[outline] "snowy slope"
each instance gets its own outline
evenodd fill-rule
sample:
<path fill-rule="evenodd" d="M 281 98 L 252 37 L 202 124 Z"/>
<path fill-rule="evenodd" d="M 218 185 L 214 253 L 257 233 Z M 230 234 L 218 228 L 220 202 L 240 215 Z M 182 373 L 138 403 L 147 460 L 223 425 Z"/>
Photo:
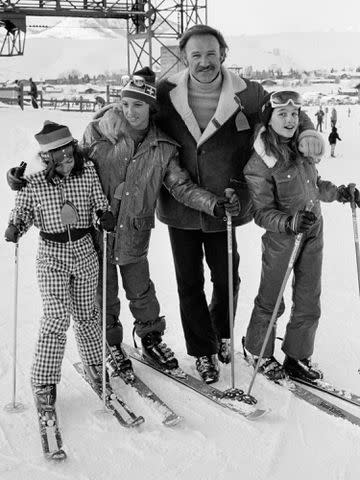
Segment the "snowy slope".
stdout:
<path fill-rule="evenodd" d="M 27 404 L 28 410 L 15 416 L 4 412 L 3 406 L 11 400 L 14 252 L 14 246 L 3 241 L 0 247 L 1 281 L 0 326 L 0 480 L 161 480 L 165 479 L 190 480 L 283 480 L 287 479 L 356 480 L 360 477 L 360 429 L 328 416 L 258 377 L 253 390 L 260 404 L 271 408 L 272 412 L 266 419 L 251 423 L 206 401 L 197 395 L 135 363 L 135 368 L 144 378 L 185 420 L 182 424 L 172 428 L 162 426 L 155 412 L 127 389 L 123 396 L 131 401 L 136 412 L 146 417 L 146 423 L 137 430 L 124 430 L 111 418 L 99 419 L 93 412 L 102 406 L 72 367 L 72 363 L 78 360 L 72 329 L 68 331 L 68 341 L 63 367 L 63 376 L 58 395 L 58 410 L 66 448 L 69 455 L 68 462 L 54 467 L 46 463 L 42 458 L 29 382 L 29 370 L 41 309 L 35 274 L 37 232 L 33 228 L 20 243 L 20 258 L 17 398 Z M 357 370 L 360 366 L 360 312 L 350 207 L 338 204 L 324 205 L 325 233 L 323 284 L 323 312 L 317 338 L 314 360 L 320 364 L 330 381 L 360 393 L 360 378 Z M 7 169 L 23 160 L 36 164 L 34 157 L 37 150 L 33 134 L 40 130 L 43 120 L 48 119 L 68 124 L 75 136 L 80 137 L 91 114 L 25 110 L 14 108 L 0 108 L 0 127 L 2 142 L 0 154 L 1 229 L 6 229 L 8 213 L 13 204 L 14 195 L 6 185 L 5 174 Z M 185 369 L 194 373 L 193 360 L 186 355 L 179 315 L 175 279 L 166 228 L 158 222 L 151 241 L 150 259 L 152 275 L 168 325 L 166 339 L 176 352 Z M 337 146 L 338 157 L 334 159 L 327 153 L 319 168 L 323 178 L 339 183 L 360 182 L 359 153 L 360 107 L 353 107 L 350 119 L 346 113 L 347 107 L 338 106 L 340 141 Z M 236 320 L 236 350 L 240 351 L 240 341 L 247 324 L 258 285 L 260 269 L 260 229 L 252 223 L 236 231 L 240 247 L 242 284 Z M 247 387 L 252 371 L 237 358 L 236 381 L 238 386 Z M 122 294 L 122 316 L 127 342 L 131 342 L 132 319 Z M 219 387 L 226 388 L 230 385 L 230 367 L 223 367 Z M 279 322 L 279 335 L 283 333 L 288 311 Z M 343 406 L 360 415 L 360 408 Z M 315 108 L 309 108 L 308 112 L 313 119 Z"/>

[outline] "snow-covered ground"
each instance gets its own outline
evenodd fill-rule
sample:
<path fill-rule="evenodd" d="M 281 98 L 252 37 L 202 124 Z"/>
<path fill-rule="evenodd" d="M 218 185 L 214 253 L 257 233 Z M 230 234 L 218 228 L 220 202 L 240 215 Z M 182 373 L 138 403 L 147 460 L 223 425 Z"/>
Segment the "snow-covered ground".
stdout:
<path fill-rule="evenodd" d="M 93 414 L 102 405 L 71 365 L 78 360 L 72 329 L 69 329 L 62 381 L 58 390 L 58 410 L 68 461 L 59 465 L 49 465 L 42 458 L 37 422 L 29 383 L 29 371 L 41 310 L 41 304 L 35 276 L 35 258 L 37 246 L 37 232 L 34 228 L 20 241 L 17 388 L 17 398 L 29 407 L 21 414 L 8 414 L 2 408 L 12 399 L 14 260 L 14 245 L 2 241 L 0 249 L 1 276 L 0 330 L 0 479 L 5 480 L 166 480 L 283 480 L 287 479 L 356 480 L 360 477 L 360 429 L 324 413 L 295 398 L 288 392 L 258 377 L 253 391 L 262 406 L 270 407 L 272 411 L 266 418 L 251 423 L 211 403 L 194 393 L 136 363 L 134 368 L 184 419 L 183 423 L 173 428 L 163 427 L 153 409 L 129 391 L 124 389 L 124 397 L 131 402 L 136 412 L 146 417 L 146 422 L 136 430 L 122 429 L 111 416 L 104 419 Z M 325 232 L 322 308 L 322 317 L 317 337 L 314 359 L 323 369 L 329 381 L 360 393 L 360 307 L 350 205 L 324 204 Z M 0 108 L 1 147 L 0 152 L 0 207 L 1 229 L 5 230 L 15 194 L 6 186 L 5 175 L 7 169 L 23 160 L 33 163 L 37 148 L 32 135 L 41 129 L 43 120 L 48 119 L 68 124 L 74 135 L 80 137 L 92 114 L 51 111 L 35 111 L 28 108 L 23 112 L 17 107 Z M 150 259 L 152 275 L 167 323 L 166 340 L 176 352 L 183 367 L 194 374 L 194 362 L 186 353 L 178 309 L 178 302 L 171 254 L 166 228 L 158 222 L 151 241 Z M 347 106 L 338 106 L 338 129 L 341 139 L 336 148 L 337 158 L 329 158 L 328 129 L 324 134 L 327 144 L 327 152 L 319 167 L 322 177 L 338 184 L 360 181 L 359 153 L 360 149 L 360 106 L 352 106 L 351 116 L 347 117 Z M 260 270 L 260 239 L 262 231 L 252 223 L 236 230 L 240 251 L 242 284 L 235 327 L 236 350 L 239 351 L 258 286 Z M 244 388 L 248 386 L 252 370 L 243 364 L 239 354 L 236 364 L 236 385 Z M 127 343 L 131 342 L 132 319 L 122 294 L 122 319 Z M 219 387 L 224 389 L 230 386 L 230 366 L 222 367 Z M 278 334 L 282 335 L 288 314 L 288 309 L 279 322 Z M 338 404 L 359 415 L 360 408 Z M 307 108 L 312 119 L 317 108 Z M 277 356 L 282 360 L 282 353 L 278 349 Z M 289 304 L 289 288 L 286 293 Z"/>

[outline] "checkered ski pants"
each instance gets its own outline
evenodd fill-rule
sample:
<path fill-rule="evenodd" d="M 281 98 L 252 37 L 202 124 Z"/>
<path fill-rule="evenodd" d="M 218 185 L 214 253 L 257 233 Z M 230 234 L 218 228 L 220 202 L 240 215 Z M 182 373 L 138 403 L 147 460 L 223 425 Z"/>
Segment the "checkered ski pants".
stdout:
<path fill-rule="evenodd" d="M 102 363 L 102 337 L 100 323 L 100 314 L 95 299 L 99 268 L 97 255 L 94 248 L 90 234 L 71 244 L 67 243 L 58 243 L 40 239 L 37 260 L 37 276 L 43 304 L 43 312 L 31 372 L 31 380 L 33 384 L 46 384 L 59 383 L 61 376 L 61 366 L 64 354 L 66 339 L 66 333 L 70 324 L 70 314 L 73 317 L 75 336 L 80 357 L 83 363 L 89 365 Z"/>

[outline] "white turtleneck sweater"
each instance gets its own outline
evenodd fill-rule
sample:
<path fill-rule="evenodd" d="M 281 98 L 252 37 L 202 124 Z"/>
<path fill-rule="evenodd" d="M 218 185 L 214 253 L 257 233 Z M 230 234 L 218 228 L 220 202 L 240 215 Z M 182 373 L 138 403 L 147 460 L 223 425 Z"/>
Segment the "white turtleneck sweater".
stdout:
<path fill-rule="evenodd" d="M 222 76 L 220 72 L 219 75 L 210 83 L 202 83 L 195 79 L 191 74 L 189 75 L 188 90 L 188 103 L 199 125 L 201 132 L 203 132 L 216 111 L 221 91 L 222 83 Z"/>

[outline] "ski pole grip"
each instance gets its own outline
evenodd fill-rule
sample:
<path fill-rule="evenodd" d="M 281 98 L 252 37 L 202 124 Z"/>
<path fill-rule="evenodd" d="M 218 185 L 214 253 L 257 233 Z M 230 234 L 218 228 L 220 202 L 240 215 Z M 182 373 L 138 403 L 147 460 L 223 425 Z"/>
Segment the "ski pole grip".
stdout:
<path fill-rule="evenodd" d="M 311 200 L 306 204 L 305 209 L 310 212 L 310 210 L 311 212 L 314 206 L 314 204 L 313 200 Z"/>
<path fill-rule="evenodd" d="M 19 177 L 22 177 L 24 173 L 27 166 L 27 163 L 23 161 L 20 164 L 19 168 L 18 166 L 18 173 Z"/>
<path fill-rule="evenodd" d="M 354 183 L 349 183 L 348 187 L 351 197 L 351 208 L 355 208 L 355 190 L 356 184 Z"/>
<path fill-rule="evenodd" d="M 225 197 L 228 199 L 232 198 L 231 197 L 235 192 L 236 191 L 232 188 L 226 188 L 224 191 Z"/>

